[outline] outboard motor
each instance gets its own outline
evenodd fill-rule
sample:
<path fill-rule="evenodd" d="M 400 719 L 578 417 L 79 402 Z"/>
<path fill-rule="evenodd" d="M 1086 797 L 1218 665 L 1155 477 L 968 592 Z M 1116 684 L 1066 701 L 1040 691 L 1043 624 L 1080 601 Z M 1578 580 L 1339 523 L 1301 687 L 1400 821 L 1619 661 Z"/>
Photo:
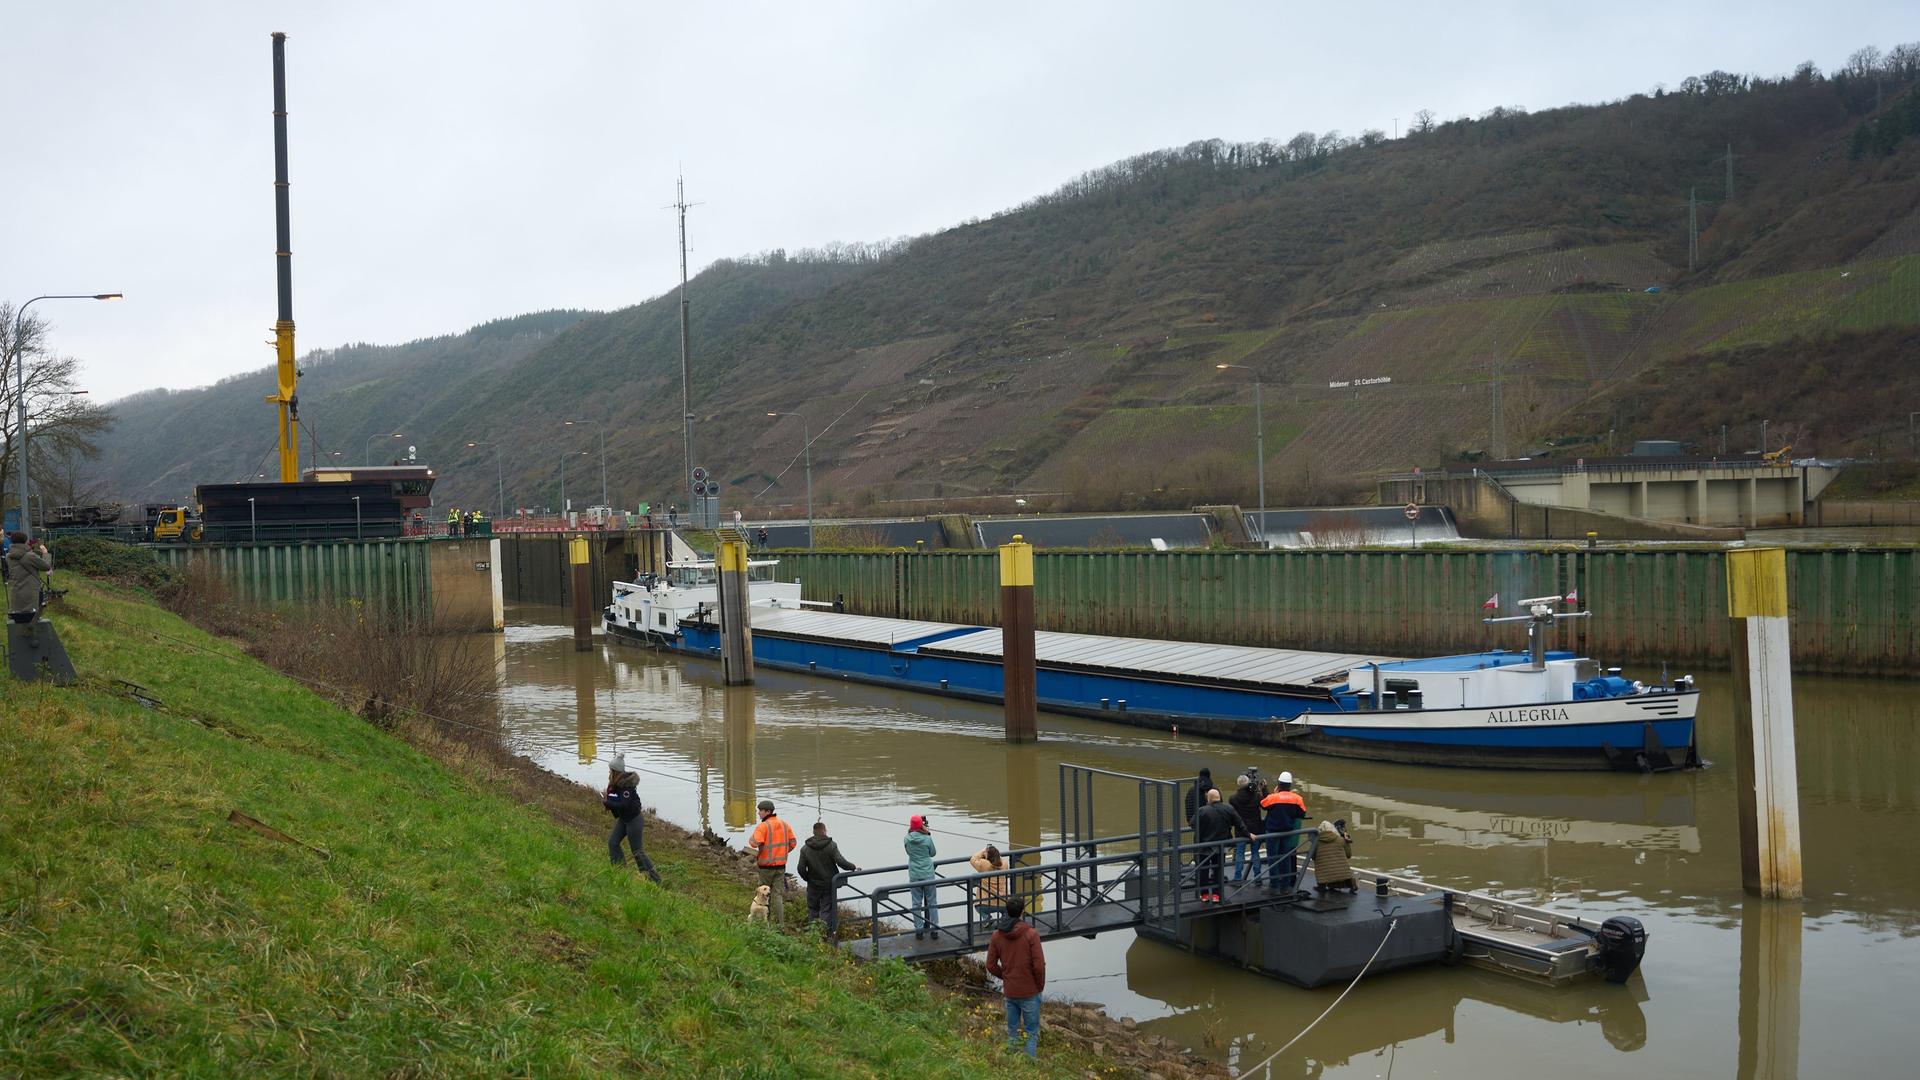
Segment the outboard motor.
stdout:
<path fill-rule="evenodd" d="M 1597 935 L 1599 949 L 1598 962 L 1607 982 L 1617 984 L 1625 983 L 1640 964 L 1645 952 L 1647 935 L 1643 925 L 1638 919 L 1628 916 L 1616 916 L 1604 920 Z"/>

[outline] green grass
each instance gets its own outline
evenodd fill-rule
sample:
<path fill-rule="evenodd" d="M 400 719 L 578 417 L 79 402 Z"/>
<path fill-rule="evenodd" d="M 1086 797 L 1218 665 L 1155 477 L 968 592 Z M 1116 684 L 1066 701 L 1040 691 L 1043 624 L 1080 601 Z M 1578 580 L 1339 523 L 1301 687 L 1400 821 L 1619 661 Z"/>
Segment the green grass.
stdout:
<path fill-rule="evenodd" d="M 644 1075 L 756 1077 L 1034 1075 L 1031 1067 L 1002 1058 L 991 1039 L 962 1037 L 959 1009 L 934 998 L 921 975 L 897 964 L 858 966 L 821 945 L 744 924 L 731 894 L 720 907 L 697 894 L 724 887 L 691 856 L 660 853 L 665 891 L 607 863 L 600 844 L 421 754 L 159 609 L 72 576 L 56 622 L 86 680 L 72 689 L 0 681 L 0 971 L 0 1075 Z M 227 823 L 235 809 L 330 854 L 329 858 Z M 155 711 L 113 692 L 119 678 L 141 684 L 165 704 Z M 1042 1058 L 1048 1072 L 1086 1065 Z"/>

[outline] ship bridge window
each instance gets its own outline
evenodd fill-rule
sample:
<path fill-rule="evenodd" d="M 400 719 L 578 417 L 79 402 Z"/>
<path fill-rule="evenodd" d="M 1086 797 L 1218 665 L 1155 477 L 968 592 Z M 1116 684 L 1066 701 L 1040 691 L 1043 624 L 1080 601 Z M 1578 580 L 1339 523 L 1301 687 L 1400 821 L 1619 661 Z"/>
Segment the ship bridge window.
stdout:
<path fill-rule="evenodd" d="M 668 627 L 668 616 L 665 612 L 658 613 L 658 625 L 663 628 Z"/>
<path fill-rule="evenodd" d="M 684 566 L 671 568 L 671 580 L 675 586 L 683 588 L 715 584 L 717 580 L 715 568 L 709 566 Z"/>

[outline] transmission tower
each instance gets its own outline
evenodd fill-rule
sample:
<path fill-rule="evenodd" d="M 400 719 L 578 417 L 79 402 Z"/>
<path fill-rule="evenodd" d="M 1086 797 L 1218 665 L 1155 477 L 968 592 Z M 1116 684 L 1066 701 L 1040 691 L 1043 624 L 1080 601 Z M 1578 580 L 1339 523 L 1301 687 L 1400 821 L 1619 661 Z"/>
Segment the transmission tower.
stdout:
<path fill-rule="evenodd" d="M 679 298 L 682 384 L 683 444 L 683 467 L 682 484 L 687 493 L 685 505 L 689 514 L 693 514 L 699 492 L 694 491 L 692 476 L 692 437 L 694 416 L 691 410 L 690 391 L 690 355 L 687 244 L 686 239 L 686 212 L 690 205 L 684 199 L 684 175 L 676 177 L 676 202 L 667 208 L 677 210 L 678 220 L 680 268 L 681 276 Z"/>
<path fill-rule="evenodd" d="M 1688 214 L 1688 268 L 1691 273 L 1696 268 L 1698 253 L 1698 223 L 1696 190 L 1690 187 Z"/>

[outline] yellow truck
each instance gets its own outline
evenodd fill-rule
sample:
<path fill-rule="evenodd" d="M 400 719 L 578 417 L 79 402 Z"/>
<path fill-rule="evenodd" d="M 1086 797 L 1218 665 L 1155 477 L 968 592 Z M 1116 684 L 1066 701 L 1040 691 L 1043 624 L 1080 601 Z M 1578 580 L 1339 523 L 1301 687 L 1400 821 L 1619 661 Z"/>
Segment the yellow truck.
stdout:
<path fill-rule="evenodd" d="M 153 519 L 151 537 L 154 542 L 199 542 L 202 537 L 202 528 L 198 516 L 188 507 L 163 507 L 158 510 Z"/>

